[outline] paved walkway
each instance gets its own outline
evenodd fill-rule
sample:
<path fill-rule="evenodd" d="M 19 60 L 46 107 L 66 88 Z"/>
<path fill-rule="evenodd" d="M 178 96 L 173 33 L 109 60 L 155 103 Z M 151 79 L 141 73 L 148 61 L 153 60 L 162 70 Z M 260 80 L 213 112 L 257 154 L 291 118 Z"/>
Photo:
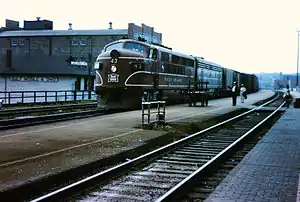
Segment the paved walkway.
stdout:
<path fill-rule="evenodd" d="M 300 194 L 299 171 L 300 173 L 300 109 L 289 108 L 278 121 L 259 142 L 231 172 L 215 190 L 212 194 L 206 201 L 262 201 L 280 202 L 285 201 L 291 202 L 300 201 L 300 196 L 296 196 Z"/>

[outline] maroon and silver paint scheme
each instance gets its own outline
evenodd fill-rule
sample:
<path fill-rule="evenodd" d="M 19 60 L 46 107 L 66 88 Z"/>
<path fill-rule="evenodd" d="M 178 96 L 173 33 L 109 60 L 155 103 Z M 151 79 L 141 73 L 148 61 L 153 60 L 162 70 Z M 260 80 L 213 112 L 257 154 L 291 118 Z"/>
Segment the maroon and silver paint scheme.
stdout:
<path fill-rule="evenodd" d="M 95 64 L 96 74 L 96 93 L 98 96 L 98 107 L 103 108 L 136 108 L 140 106 L 142 99 L 153 100 L 158 95 L 169 101 L 179 102 L 184 100 L 183 95 L 180 95 L 179 90 L 190 88 L 194 81 L 194 64 L 191 66 L 180 66 L 185 69 L 181 73 L 165 73 L 167 69 L 171 67 L 170 61 L 164 63 L 161 59 L 161 53 L 162 49 L 166 53 L 174 55 L 175 53 L 168 49 L 155 45 L 149 44 L 139 41 L 125 39 L 106 45 L 104 52 L 99 55 Z M 120 47 L 126 47 L 125 43 L 137 44 L 142 47 L 143 52 L 139 52 L 139 50 L 132 50 L 124 48 L 113 49 L 106 52 L 106 48 L 115 43 L 119 43 L 124 44 Z M 195 59 L 190 56 L 177 53 L 177 54 L 193 60 Z"/>
<path fill-rule="evenodd" d="M 224 67 L 215 63 L 204 60 L 202 57 L 196 57 L 176 52 L 169 48 L 158 44 L 152 44 L 146 43 L 140 40 L 123 39 L 108 44 L 104 47 L 103 51 L 98 57 L 95 63 L 96 75 L 96 92 L 98 99 L 98 108 L 111 108 L 116 109 L 120 108 L 133 109 L 140 107 L 142 100 L 148 101 L 155 100 L 166 100 L 168 104 L 175 103 L 182 103 L 191 98 L 191 92 L 199 92 L 203 90 L 209 93 L 209 98 L 215 98 L 229 96 L 232 94 L 230 88 L 235 80 L 238 85 L 243 83 L 246 87 L 249 93 L 258 91 L 258 78 L 254 75 L 241 73 Z M 204 83 L 208 84 L 206 88 L 200 86 Z"/>

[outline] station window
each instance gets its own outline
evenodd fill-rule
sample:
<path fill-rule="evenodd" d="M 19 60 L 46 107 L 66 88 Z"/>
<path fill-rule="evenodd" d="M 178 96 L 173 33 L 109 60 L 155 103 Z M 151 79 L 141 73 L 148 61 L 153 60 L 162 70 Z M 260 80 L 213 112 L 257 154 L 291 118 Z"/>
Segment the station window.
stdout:
<path fill-rule="evenodd" d="M 12 46 L 15 47 L 17 46 L 18 42 L 17 40 L 12 40 Z"/>
<path fill-rule="evenodd" d="M 19 40 L 19 44 L 20 46 L 24 46 L 24 40 Z"/>
<path fill-rule="evenodd" d="M 81 87 L 81 78 L 79 77 L 78 76 L 75 82 L 75 90 L 80 91 Z"/>
<path fill-rule="evenodd" d="M 84 78 L 84 91 L 87 91 L 88 89 L 88 78 Z"/>
<path fill-rule="evenodd" d="M 72 41 L 72 45 L 75 46 L 77 45 L 77 40 L 73 39 Z"/>
<path fill-rule="evenodd" d="M 81 46 L 85 46 L 86 44 L 86 40 L 80 40 L 80 44 Z"/>

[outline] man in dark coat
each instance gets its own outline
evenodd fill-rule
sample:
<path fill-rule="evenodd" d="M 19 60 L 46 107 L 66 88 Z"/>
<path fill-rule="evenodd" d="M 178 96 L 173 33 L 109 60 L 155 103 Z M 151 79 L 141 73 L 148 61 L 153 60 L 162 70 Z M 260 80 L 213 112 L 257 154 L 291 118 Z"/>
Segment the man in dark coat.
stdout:
<path fill-rule="evenodd" d="M 290 90 L 286 90 L 288 91 L 283 95 L 285 96 L 283 96 L 286 103 L 286 106 L 288 109 L 293 99 L 292 95 L 290 94 Z"/>

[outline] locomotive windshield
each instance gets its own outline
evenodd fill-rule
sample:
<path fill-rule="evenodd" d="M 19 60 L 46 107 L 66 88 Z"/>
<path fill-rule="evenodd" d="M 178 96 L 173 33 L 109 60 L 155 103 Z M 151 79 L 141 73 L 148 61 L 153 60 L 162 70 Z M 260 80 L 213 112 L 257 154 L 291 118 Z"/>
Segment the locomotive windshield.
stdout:
<path fill-rule="evenodd" d="M 146 48 L 145 46 L 138 43 L 128 42 L 126 42 L 124 46 L 125 49 L 127 49 L 139 52 L 144 53 L 146 52 Z"/>
<path fill-rule="evenodd" d="M 145 53 L 147 49 L 146 46 L 143 45 L 138 43 L 130 42 L 126 42 L 125 44 L 122 42 L 117 42 L 119 43 L 115 43 L 110 45 L 106 47 L 105 51 L 110 51 L 114 49 L 122 49 L 122 48 L 135 51 L 138 52 Z"/>
<path fill-rule="evenodd" d="M 119 43 L 115 43 L 107 47 L 106 47 L 105 51 L 109 51 L 115 49 L 119 49 L 123 48 L 123 43 L 121 42 L 117 42 Z"/>

